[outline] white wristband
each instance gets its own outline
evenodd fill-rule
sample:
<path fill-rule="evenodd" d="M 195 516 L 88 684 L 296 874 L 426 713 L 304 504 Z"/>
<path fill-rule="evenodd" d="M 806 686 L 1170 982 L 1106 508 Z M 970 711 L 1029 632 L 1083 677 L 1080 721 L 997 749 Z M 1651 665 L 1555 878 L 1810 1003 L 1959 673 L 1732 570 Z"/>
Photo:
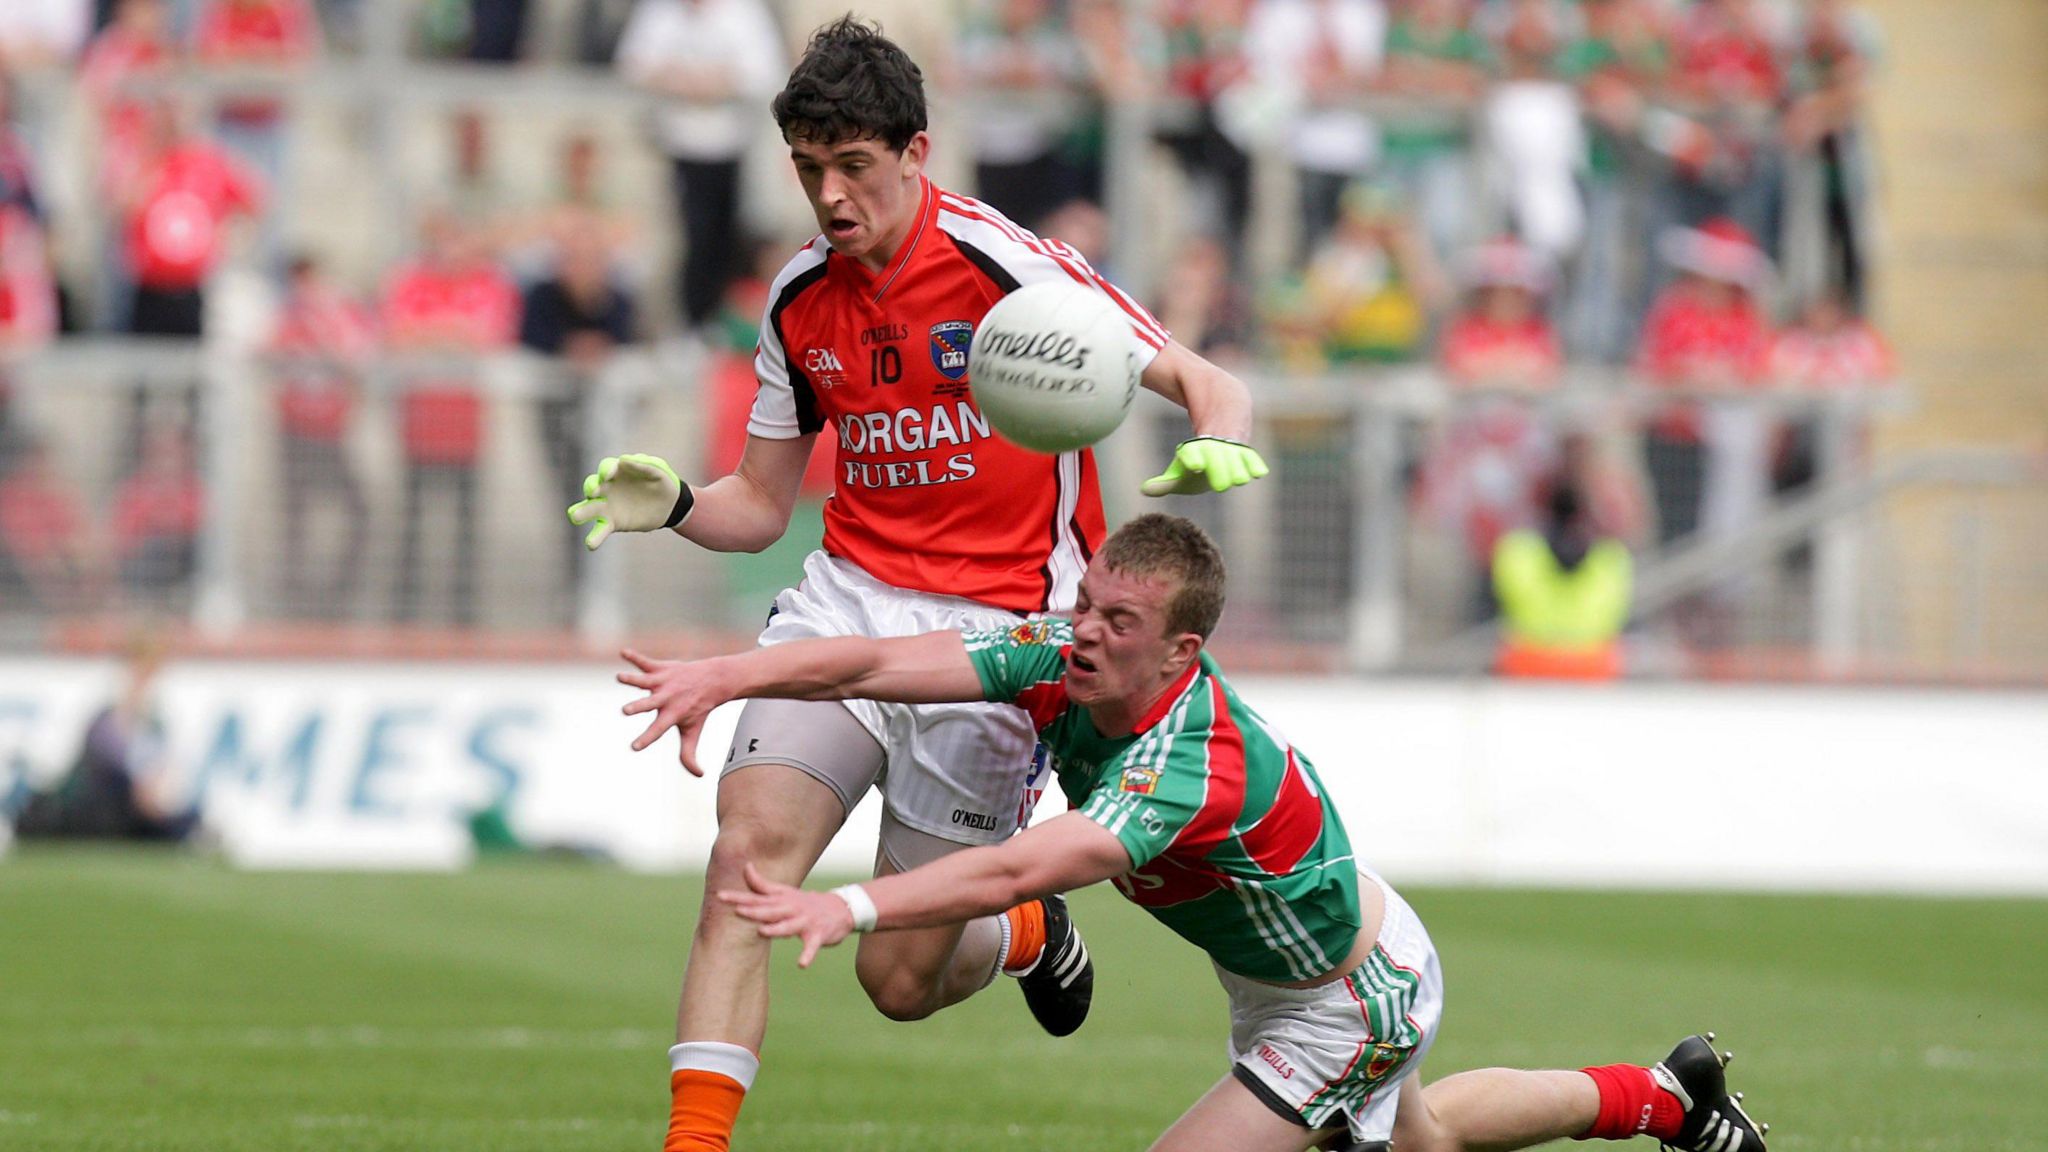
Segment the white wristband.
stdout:
<path fill-rule="evenodd" d="M 831 894 L 836 896 L 846 904 L 852 914 L 854 932 L 861 933 L 873 931 L 877 925 L 878 912 L 871 898 L 859 884 L 850 884 L 832 890 Z"/>

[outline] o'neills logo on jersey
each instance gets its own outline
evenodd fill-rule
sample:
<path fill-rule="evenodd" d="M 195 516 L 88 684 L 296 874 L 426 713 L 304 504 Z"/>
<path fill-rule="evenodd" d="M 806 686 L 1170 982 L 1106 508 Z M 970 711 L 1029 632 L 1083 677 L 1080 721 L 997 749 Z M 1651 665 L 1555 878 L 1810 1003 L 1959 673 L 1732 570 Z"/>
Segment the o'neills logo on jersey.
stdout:
<path fill-rule="evenodd" d="M 967 446 L 991 436 L 990 425 L 972 403 L 964 400 L 948 405 L 898 408 L 892 411 L 843 414 L 837 418 L 843 482 L 854 487 L 889 488 L 942 484 L 972 478 L 978 471 L 972 451 L 957 452 L 943 460 L 926 459 L 874 463 L 851 457 L 890 455 L 920 452 L 951 446 Z"/>
<path fill-rule="evenodd" d="M 933 325 L 930 330 L 930 353 L 935 366 L 948 379 L 959 380 L 966 374 L 973 335 L 973 325 L 970 321 L 956 320 Z"/>

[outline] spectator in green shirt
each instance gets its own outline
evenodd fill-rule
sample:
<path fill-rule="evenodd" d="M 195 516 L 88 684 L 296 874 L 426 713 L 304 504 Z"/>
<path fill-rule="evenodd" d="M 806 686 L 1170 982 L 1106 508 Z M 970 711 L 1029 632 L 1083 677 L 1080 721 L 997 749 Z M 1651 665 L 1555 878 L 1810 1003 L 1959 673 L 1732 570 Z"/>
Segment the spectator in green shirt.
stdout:
<path fill-rule="evenodd" d="M 1421 105 L 1385 125 L 1381 149 L 1387 172 L 1407 189 L 1439 259 L 1463 249 L 1469 240 L 1471 207 L 1467 191 L 1472 175 L 1468 154 L 1470 109 L 1484 89 L 1489 67 L 1485 41 L 1471 28 L 1469 0 L 1399 0 L 1387 36 L 1384 80 L 1391 93 L 1415 98 Z"/>

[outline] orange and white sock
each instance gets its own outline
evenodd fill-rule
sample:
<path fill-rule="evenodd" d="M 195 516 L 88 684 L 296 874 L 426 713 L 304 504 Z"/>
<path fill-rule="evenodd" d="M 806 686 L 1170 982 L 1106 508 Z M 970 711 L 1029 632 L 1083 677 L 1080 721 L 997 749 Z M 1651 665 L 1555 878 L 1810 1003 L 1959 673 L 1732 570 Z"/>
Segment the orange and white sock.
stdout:
<path fill-rule="evenodd" d="M 1027 974 L 1037 963 L 1045 948 L 1047 934 L 1044 903 L 1039 900 L 1032 900 L 1009 909 L 1002 916 L 1002 953 L 1001 968 L 1006 975 L 1019 976 Z"/>
<path fill-rule="evenodd" d="M 742 1046 L 718 1042 L 691 1042 L 674 1045 L 670 1050 L 672 1113 L 662 1152 L 727 1152 L 745 1093 L 750 1089 L 759 1067 L 758 1056 Z"/>

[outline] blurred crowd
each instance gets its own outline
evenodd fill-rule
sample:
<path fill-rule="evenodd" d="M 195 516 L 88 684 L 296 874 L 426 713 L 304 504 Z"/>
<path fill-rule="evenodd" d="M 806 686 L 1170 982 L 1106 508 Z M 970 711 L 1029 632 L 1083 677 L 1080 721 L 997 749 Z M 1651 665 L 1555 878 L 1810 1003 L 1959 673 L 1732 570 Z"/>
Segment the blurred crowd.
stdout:
<path fill-rule="evenodd" d="M 919 59 L 940 101 L 958 101 L 973 191 L 1013 217 L 1153 286 L 1150 302 L 1181 341 L 1219 360 L 1313 374 L 1358 365 L 1425 363 L 1474 396 L 1415 453 L 1414 504 L 1486 569 L 1501 538 L 1569 508 L 1599 536 L 1637 546 L 1742 523 L 1806 471 L 1799 423 L 1713 399 L 1773 387 L 1821 390 L 1871 385 L 1892 373 L 1884 343 L 1865 318 L 1872 299 L 1872 177 L 1864 107 L 1880 44 L 1868 16 L 1841 0 L 877 0 L 858 6 Z M 554 486 L 571 493 L 585 466 L 582 394 L 622 345 L 683 333 L 725 353 L 713 368 L 709 454 L 714 466 L 736 454 L 750 383 L 745 365 L 769 276 L 798 237 L 756 235 L 745 158 L 806 32 L 846 7 L 840 0 L 431 0 L 400 5 L 408 51 L 420 58 L 608 71 L 648 103 L 643 145 L 667 168 L 671 197 L 651 214 L 678 241 L 673 276 L 652 273 L 646 207 L 619 202 L 599 134 L 571 130 L 554 148 L 554 196 L 535 204 L 507 196 L 493 147 L 505 115 L 487 105 L 446 112 L 447 182 L 417 208 L 415 254 L 371 283 L 342 283 L 326 253 L 287 240 L 290 199 L 292 115 L 277 85 L 331 55 L 365 52 L 378 0 L 8 0 L 0 6 L 0 359 L 74 331 L 193 337 L 208 331 L 210 286 L 230 253 L 276 286 L 268 333 L 288 598 L 350 614 L 371 505 L 348 448 L 367 364 L 392 351 L 436 362 L 408 372 L 396 414 L 406 505 L 448 519 L 406 515 L 394 613 L 415 618 L 428 543 L 450 541 L 449 618 L 474 620 L 478 466 L 486 446 L 481 383 L 463 359 L 522 345 L 559 363 L 564 386 L 538 412 Z M 0 370 L 0 585 L 57 608 L 118 585 L 137 595 L 170 596 L 190 581 L 202 504 L 191 390 L 136 388 L 115 508 L 81 508 L 41 433 L 8 416 L 6 371 Z M 1674 395 L 1640 419 L 1640 459 L 1624 465 L 1526 403 L 1584 365 L 1610 365 Z M 91 180 L 44 183 L 46 127 L 24 109 L 14 78 L 66 75 L 97 121 Z M 1115 267 L 1109 172 L 1122 162 L 1174 199 L 1179 231 L 1144 273 Z M 1271 156 L 1291 174 L 1283 259 L 1256 256 L 1258 165 Z M 53 217 L 89 213 L 104 233 L 88 282 L 52 255 Z M 1142 105 L 1153 154 L 1110 162 L 1116 110 Z M 345 526 L 321 564 L 303 533 L 318 502 Z M 198 97 L 189 81 L 212 73 L 246 80 Z M 1491 611 L 1494 580 L 1479 579 L 1477 611 Z M 563 571 L 580 569 L 566 532 Z"/>

